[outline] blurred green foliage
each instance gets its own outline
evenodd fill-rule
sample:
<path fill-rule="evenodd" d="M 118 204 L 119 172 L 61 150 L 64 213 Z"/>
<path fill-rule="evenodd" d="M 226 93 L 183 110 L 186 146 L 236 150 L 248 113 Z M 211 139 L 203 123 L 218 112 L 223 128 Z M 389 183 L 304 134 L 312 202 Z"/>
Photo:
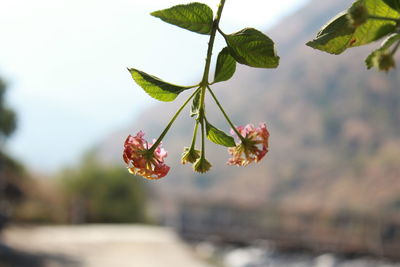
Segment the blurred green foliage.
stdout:
<path fill-rule="evenodd" d="M 24 181 L 24 174 L 22 166 L 3 151 L 3 147 L 7 138 L 16 130 L 16 116 L 14 112 L 6 106 L 5 99 L 6 85 L 0 78 L 0 230 L 16 206 L 23 198 L 24 194 L 22 189 L 22 185 Z"/>
<path fill-rule="evenodd" d="M 7 155 L 0 151 L 0 201 L 16 201 L 20 200 L 22 196 L 22 192 L 20 188 L 19 177 L 23 175 L 23 170 L 22 166 L 18 164 L 15 160 L 11 158 Z"/>
<path fill-rule="evenodd" d="M 15 130 L 16 128 L 16 116 L 14 112 L 5 105 L 5 99 L 6 85 L 0 78 L 0 140 L 11 135 Z"/>
<path fill-rule="evenodd" d="M 62 186 L 65 193 L 67 203 L 70 214 L 69 216 L 71 223 L 142 223 L 147 221 L 146 214 L 146 202 L 144 182 L 129 174 L 124 167 L 120 167 L 104 166 L 97 162 L 94 156 L 87 155 L 78 169 L 72 170 L 67 170 L 62 173 Z"/>

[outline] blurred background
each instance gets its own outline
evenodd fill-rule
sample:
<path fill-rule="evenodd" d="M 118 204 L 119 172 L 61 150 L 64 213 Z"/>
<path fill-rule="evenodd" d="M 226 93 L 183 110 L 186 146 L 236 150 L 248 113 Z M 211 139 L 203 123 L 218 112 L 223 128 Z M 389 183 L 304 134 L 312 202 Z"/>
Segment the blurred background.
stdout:
<path fill-rule="evenodd" d="M 148 141 L 158 136 L 187 95 L 183 92 L 175 103 L 160 103 L 146 95 L 133 81 L 125 67 L 137 68 L 173 83 L 188 85 L 198 82 L 203 70 L 208 38 L 164 23 L 148 14 L 152 11 L 191 1 L 165 0 L 141 1 L 136 0 L 10 1 L 0 0 L 0 235 L 0 266 L 222 266 L 226 267 L 299 266 L 331 267 L 342 266 L 400 266 L 400 86 L 399 70 L 383 73 L 365 70 L 364 59 L 377 44 L 350 50 L 336 57 L 304 46 L 329 19 L 352 4 L 350 0 L 287 0 L 283 1 L 227 0 L 220 27 L 229 34 L 248 26 L 261 29 L 275 41 L 282 62 L 277 70 L 263 70 L 239 66 L 232 81 L 214 85 L 214 91 L 236 125 L 265 121 L 271 134 L 270 151 L 262 162 L 243 168 L 228 166 L 226 149 L 207 143 L 207 157 L 214 165 L 207 175 L 193 173 L 191 167 L 179 164 L 183 147 L 190 144 L 194 121 L 183 113 L 163 142 L 169 153 L 167 164 L 171 166 L 170 174 L 160 181 L 152 182 L 128 174 L 122 159 L 123 143 L 127 135 L 143 130 Z M 208 115 L 213 124 L 228 132 L 228 126 L 211 101 L 208 105 Z M 224 47 L 223 38 L 217 38 L 214 54 Z M 217 0 L 204 1 L 216 11 Z"/>

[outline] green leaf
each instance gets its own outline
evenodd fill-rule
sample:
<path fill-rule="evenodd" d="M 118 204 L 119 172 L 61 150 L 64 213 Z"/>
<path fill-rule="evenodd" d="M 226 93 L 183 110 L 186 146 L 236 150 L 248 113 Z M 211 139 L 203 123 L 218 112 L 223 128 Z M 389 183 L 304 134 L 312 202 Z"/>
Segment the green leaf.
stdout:
<path fill-rule="evenodd" d="M 387 38 L 381 45 L 381 47 L 372 52 L 366 59 L 365 62 L 367 66 L 368 69 L 371 69 L 373 67 L 378 67 L 379 69 L 380 62 L 379 58 L 385 53 L 387 53 L 388 49 L 397 42 L 400 41 L 400 34 L 393 34 Z"/>
<path fill-rule="evenodd" d="M 192 102 L 191 110 L 190 115 L 191 117 L 196 116 L 199 112 L 200 106 L 200 102 L 201 90 L 198 90 L 198 91 L 195 95 Z"/>
<path fill-rule="evenodd" d="M 176 85 L 165 82 L 158 78 L 136 69 L 131 68 L 128 69 L 136 83 L 147 93 L 152 97 L 158 100 L 167 102 L 172 101 L 183 91 L 194 87 L 195 86 L 188 87 Z"/>
<path fill-rule="evenodd" d="M 279 58 L 276 53 L 273 41 L 268 37 L 261 32 L 253 28 L 246 28 L 238 32 L 228 35 L 223 35 L 226 41 L 229 48 L 231 54 L 237 62 L 253 67 L 264 68 L 276 68 L 279 64 Z"/>
<path fill-rule="evenodd" d="M 197 33 L 204 34 L 210 34 L 212 29 L 213 23 L 213 13 L 212 9 L 208 6 L 201 3 L 196 2 L 183 5 L 177 5 L 167 9 L 156 11 L 150 14 L 157 17 L 166 22 L 180 27 Z"/>
<path fill-rule="evenodd" d="M 236 62 L 234 58 L 231 55 L 228 47 L 224 47 L 221 51 L 218 56 L 216 65 L 216 69 L 214 79 L 214 83 L 228 80 L 232 77 L 235 72 L 236 68 Z"/>
<path fill-rule="evenodd" d="M 232 147 L 236 146 L 234 139 L 234 138 L 228 135 L 222 131 L 216 128 L 207 121 L 206 122 L 206 129 L 207 137 L 208 139 L 216 144 L 228 147 Z"/>
<path fill-rule="evenodd" d="M 383 0 L 383 2 L 384 2 L 393 9 L 398 11 L 399 13 L 400 11 L 400 0 Z"/>
<path fill-rule="evenodd" d="M 320 31 L 315 39 L 307 43 L 308 46 L 333 54 L 340 54 L 348 48 L 364 45 L 379 39 L 395 31 L 395 22 L 382 20 L 370 19 L 365 23 L 357 27 L 354 27 L 349 24 L 347 17 L 347 12 L 342 12 L 325 25 Z M 364 5 L 370 15 L 395 18 L 399 18 L 400 14 L 387 6 L 382 0 L 358 0 L 352 5 Z"/>

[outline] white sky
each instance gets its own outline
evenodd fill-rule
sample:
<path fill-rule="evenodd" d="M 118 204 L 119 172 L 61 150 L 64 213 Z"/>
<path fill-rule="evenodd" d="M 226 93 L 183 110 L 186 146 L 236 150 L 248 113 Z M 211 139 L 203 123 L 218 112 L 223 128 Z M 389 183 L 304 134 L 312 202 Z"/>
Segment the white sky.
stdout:
<path fill-rule="evenodd" d="M 32 169 L 43 171 L 53 171 L 60 167 L 77 162 L 81 154 L 112 132 L 133 122 L 140 110 L 156 102 L 143 92 L 131 79 L 125 67 L 134 67 L 174 83 L 187 84 L 198 80 L 202 72 L 208 40 L 208 36 L 196 34 L 165 23 L 149 15 L 151 11 L 167 8 L 173 5 L 192 2 L 184 0 L 25 0 L 0 0 L 0 76 L 9 83 L 7 98 L 9 104 L 17 111 L 19 122 L 17 132 L 8 144 L 10 152 Z M 264 29 L 271 26 L 284 16 L 304 4 L 308 0 L 288 0 L 276 1 L 254 0 L 227 0 L 221 22 L 221 28 L 227 33 L 236 31 L 248 26 Z M 219 0 L 204 0 L 215 11 Z M 216 52 L 223 43 L 218 42 Z"/>

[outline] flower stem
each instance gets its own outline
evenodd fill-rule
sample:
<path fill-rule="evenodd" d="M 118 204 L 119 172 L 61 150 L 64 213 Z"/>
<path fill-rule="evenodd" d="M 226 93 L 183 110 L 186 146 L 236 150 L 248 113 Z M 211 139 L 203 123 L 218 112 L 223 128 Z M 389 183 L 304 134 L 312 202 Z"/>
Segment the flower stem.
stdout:
<path fill-rule="evenodd" d="M 210 87 L 207 87 L 214 100 L 219 108 L 223 114 L 228 123 L 232 128 L 235 133 L 236 133 L 243 143 L 245 140 L 245 139 L 239 132 L 233 124 L 228 116 L 224 110 L 222 106 L 213 92 Z"/>
<path fill-rule="evenodd" d="M 150 153 L 153 153 L 158 146 L 161 142 L 165 136 L 176 119 L 184 108 L 190 101 L 198 91 L 201 88 L 198 88 L 183 104 L 172 118 L 167 126 L 161 134 L 157 140 L 152 146 L 149 150 Z"/>
<path fill-rule="evenodd" d="M 370 19 L 381 20 L 392 21 L 396 22 L 400 22 L 400 19 L 396 18 L 385 17 L 372 15 L 369 15 L 368 18 Z"/>
<path fill-rule="evenodd" d="M 194 150 L 195 148 L 196 139 L 197 135 L 199 122 L 197 120 L 196 122 L 193 134 L 191 145 L 190 150 Z"/>
<path fill-rule="evenodd" d="M 202 134 L 201 141 L 202 142 L 201 147 L 201 159 L 204 159 L 205 157 L 205 137 L 204 120 L 204 116 L 203 118 L 200 122 L 201 126 L 201 130 Z"/>

